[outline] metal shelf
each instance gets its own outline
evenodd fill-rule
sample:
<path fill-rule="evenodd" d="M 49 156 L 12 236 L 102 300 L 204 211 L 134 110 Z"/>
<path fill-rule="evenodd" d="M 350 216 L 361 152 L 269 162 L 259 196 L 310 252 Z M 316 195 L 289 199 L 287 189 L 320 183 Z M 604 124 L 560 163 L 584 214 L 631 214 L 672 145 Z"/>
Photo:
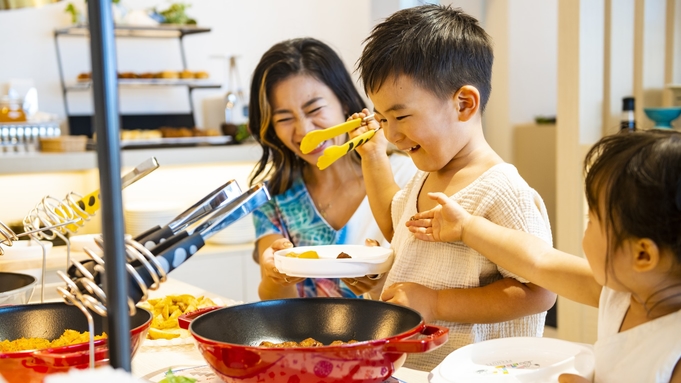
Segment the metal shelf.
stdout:
<path fill-rule="evenodd" d="M 150 26 L 136 26 L 116 25 L 114 29 L 114 33 L 116 37 L 130 37 L 153 38 L 180 38 L 186 35 L 210 32 L 210 28 L 188 25 L 184 25 L 166 24 L 168 25 Z M 76 25 L 70 27 L 62 28 L 55 30 L 55 35 L 80 36 L 89 36 L 89 31 L 87 25 Z"/>
<path fill-rule="evenodd" d="M 118 85 L 122 87 L 146 87 L 169 86 L 185 86 L 194 89 L 221 88 L 221 84 L 212 82 L 210 80 L 192 79 L 118 79 Z M 65 83 L 66 90 L 71 91 L 91 90 L 92 85 L 92 81 L 78 81 L 76 82 Z"/>

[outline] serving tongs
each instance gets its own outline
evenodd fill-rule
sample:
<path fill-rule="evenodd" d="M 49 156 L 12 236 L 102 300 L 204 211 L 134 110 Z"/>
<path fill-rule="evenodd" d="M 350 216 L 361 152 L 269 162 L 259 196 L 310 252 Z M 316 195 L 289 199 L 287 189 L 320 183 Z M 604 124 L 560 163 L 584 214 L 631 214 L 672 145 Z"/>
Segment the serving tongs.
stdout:
<path fill-rule="evenodd" d="M 236 198 L 215 210 L 211 215 L 196 223 L 192 227 L 182 230 L 160 244 L 149 250 L 136 241 L 132 240 L 126 240 L 126 253 L 128 261 L 126 266 L 129 276 L 129 299 L 134 303 L 145 300 L 149 290 L 156 289 L 168 273 L 178 267 L 205 245 L 205 240 L 247 215 L 270 200 L 269 192 L 263 184 L 257 184 Z M 89 297 L 90 304 L 94 304 L 94 300 L 105 302 L 105 295 L 100 285 L 105 266 L 104 260 L 95 253 L 86 248 L 85 251 L 95 263 L 86 264 L 74 261 L 68 272 L 68 278 L 77 285 L 80 293 Z M 103 247 L 101 239 L 96 239 L 98 246 Z M 133 263 L 140 265 L 135 267 Z"/>
<path fill-rule="evenodd" d="M 162 227 L 158 225 L 138 235 L 134 239 L 145 247 L 150 249 L 163 242 L 220 207 L 232 201 L 242 194 L 241 188 L 235 180 L 231 180 L 210 193 L 202 199 L 170 221 L 169 223 Z"/>
<path fill-rule="evenodd" d="M 359 118 L 347 121 L 341 124 L 325 129 L 312 131 L 306 134 L 301 142 L 300 148 L 303 154 L 309 153 L 319 146 L 322 142 L 349 132 L 358 128 L 367 122 L 374 119 L 374 115 L 372 114 L 363 118 Z M 368 131 L 352 139 L 341 145 L 335 145 L 327 147 L 318 159 L 317 165 L 320 170 L 323 170 L 345 155 L 368 141 L 374 136 L 379 128 Z"/>

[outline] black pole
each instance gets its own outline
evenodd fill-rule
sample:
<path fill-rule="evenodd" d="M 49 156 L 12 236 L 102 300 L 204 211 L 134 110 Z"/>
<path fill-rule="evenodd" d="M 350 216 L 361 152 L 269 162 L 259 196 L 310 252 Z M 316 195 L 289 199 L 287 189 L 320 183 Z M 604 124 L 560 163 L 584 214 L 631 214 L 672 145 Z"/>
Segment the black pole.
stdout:
<path fill-rule="evenodd" d="M 130 327 L 128 305 L 127 276 L 125 266 L 124 233 L 124 224 L 122 210 L 122 198 L 119 129 L 118 98 L 115 46 L 113 21 L 111 11 L 111 0 L 89 0 L 88 4 L 92 67 L 94 106 L 94 124 L 97 137 L 97 154 L 99 171 L 105 268 L 104 285 L 107 298 L 108 320 L 108 340 L 110 363 L 112 367 L 131 371 Z"/>

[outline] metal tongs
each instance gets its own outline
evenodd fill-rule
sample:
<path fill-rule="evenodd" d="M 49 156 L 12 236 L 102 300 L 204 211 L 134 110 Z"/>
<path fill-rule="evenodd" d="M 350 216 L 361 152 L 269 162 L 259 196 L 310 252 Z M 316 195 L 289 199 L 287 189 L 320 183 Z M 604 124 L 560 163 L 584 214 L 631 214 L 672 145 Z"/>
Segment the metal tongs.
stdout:
<path fill-rule="evenodd" d="M 306 134 L 301 143 L 300 148 L 304 154 L 311 152 L 323 142 L 335 137 L 349 132 L 360 127 L 365 123 L 374 119 L 374 113 L 366 117 L 354 119 L 338 125 L 325 129 L 312 131 Z M 345 155 L 368 141 L 374 136 L 379 128 L 368 131 L 356 137 L 341 145 L 334 145 L 326 148 L 323 153 L 318 159 L 317 165 L 320 170 L 323 170 Z"/>

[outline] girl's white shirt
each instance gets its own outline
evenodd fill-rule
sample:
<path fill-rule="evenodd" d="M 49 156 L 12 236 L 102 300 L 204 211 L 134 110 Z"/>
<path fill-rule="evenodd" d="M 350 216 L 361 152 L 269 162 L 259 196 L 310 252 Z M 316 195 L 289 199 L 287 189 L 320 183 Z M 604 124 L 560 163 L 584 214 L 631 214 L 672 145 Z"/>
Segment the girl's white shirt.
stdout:
<path fill-rule="evenodd" d="M 636 382 L 641 383 L 668 383 L 675 366 L 681 357 L 681 310 L 650 321 L 625 331 L 618 332 L 630 304 L 631 294 L 620 292 L 604 287 L 601 293 L 599 306 L 598 339 L 594 346 L 595 358 L 595 383 L 604 383 Z"/>

